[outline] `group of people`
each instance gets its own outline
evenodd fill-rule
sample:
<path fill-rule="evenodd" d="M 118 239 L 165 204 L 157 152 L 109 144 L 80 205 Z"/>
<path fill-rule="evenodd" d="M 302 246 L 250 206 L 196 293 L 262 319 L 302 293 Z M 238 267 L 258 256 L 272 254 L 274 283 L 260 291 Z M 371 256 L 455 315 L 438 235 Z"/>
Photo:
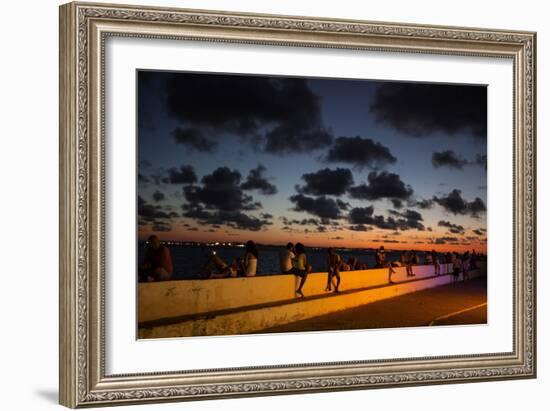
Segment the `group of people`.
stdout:
<path fill-rule="evenodd" d="M 296 291 L 296 294 L 302 297 L 304 296 L 302 289 L 305 283 L 308 274 L 312 272 L 312 266 L 308 263 L 305 251 L 305 246 L 301 243 L 294 244 L 288 243 L 285 248 L 285 249 L 280 252 L 280 269 L 282 274 L 293 274 L 300 277 L 300 282 Z"/>
<path fill-rule="evenodd" d="M 217 278 L 236 277 L 240 276 L 249 277 L 255 276 L 257 272 L 258 262 L 258 250 L 256 244 L 252 241 L 248 241 L 245 245 L 245 255 L 241 258 L 236 258 L 228 265 L 221 257 L 217 255 L 216 251 L 212 251 L 206 261 L 194 277 L 198 278 Z M 144 282 L 160 281 L 171 280 L 173 273 L 173 265 L 171 253 L 169 248 L 161 244 L 159 239 L 155 234 L 148 238 L 147 242 L 148 246 L 142 264 L 139 268 L 139 281 Z"/>
<path fill-rule="evenodd" d="M 251 240 L 246 242 L 245 247 L 245 252 L 243 258 L 234 258 L 231 264 L 227 264 L 221 257 L 217 255 L 216 251 L 212 251 L 206 262 L 201 268 L 195 276 L 199 278 L 210 278 L 243 277 L 252 277 L 256 275 L 257 271 L 259 254 L 256 244 Z"/>
<path fill-rule="evenodd" d="M 479 257 L 473 249 L 471 255 L 467 250 L 462 256 L 458 253 L 448 253 L 445 257 L 445 263 L 452 264 L 453 270 L 453 277 L 454 281 L 458 281 L 461 272 L 463 276 L 463 281 L 469 280 L 470 276 L 470 270 L 478 268 Z"/>
<path fill-rule="evenodd" d="M 206 261 L 196 274 L 194 278 L 214 278 L 251 277 L 257 274 L 259 255 L 257 245 L 251 240 L 246 242 L 243 258 L 236 258 L 229 264 L 222 259 L 215 251 L 211 251 Z M 172 257 L 169 248 L 161 244 L 157 236 L 153 235 L 148 238 L 148 247 L 139 270 L 139 281 L 159 281 L 172 279 L 173 271 Z M 308 275 L 313 269 L 307 258 L 305 247 L 302 243 L 288 243 L 279 256 L 281 274 L 292 274 L 300 278 L 296 291 L 297 296 L 303 297 L 303 288 Z M 341 278 L 340 273 L 344 271 L 363 270 L 369 268 L 366 263 L 361 263 L 356 257 L 350 256 L 346 260 L 332 248 L 327 248 L 327 281 L 325 291 L 338 293 L 340 289 Z M 376 250 L 375 258 L 376 262 L 375 268 L 388 268 L 388 282 L 393 284 L 392 277 L 395 272 L 394 267 L 405 267 L 407 277 L 414 277 L 413 267 L 420 264 L 419 256 L 415 250 L 401 251 L 399 261 L 390 261 L 383 245 Z M 477 263 L 481 257 L 473 249 L 471 254 L 468 250 L 463 254 L 447 252 L 443 257 L 443 263 L 452 264 L 452 272 L 455 282 L 462 272 L 464 281 L 469 279 L 470 270 L 477 267 Z M 440 255 L 433 250 L 425 253 L 424 258 L 424 265 L 434 265 L 434 275 L 440 275 Z"/>

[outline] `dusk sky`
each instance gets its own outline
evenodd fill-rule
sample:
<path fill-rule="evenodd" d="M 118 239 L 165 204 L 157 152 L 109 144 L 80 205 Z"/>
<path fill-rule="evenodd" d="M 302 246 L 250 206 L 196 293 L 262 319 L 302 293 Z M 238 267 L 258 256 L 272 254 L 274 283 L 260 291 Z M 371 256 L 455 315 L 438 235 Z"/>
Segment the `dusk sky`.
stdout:
<path fill-rule="evenodd" d="M 475 250 L 486 252 L 486 198 L 487 102 L 485 86 L 452 85 L 362 80 L 325 79 L 138 71 L 138 233 L 141 240 L 155 233 L 163 240 L 241 242 L 251 239 L 262 244 L 283 244 L 301 241 L 307 246 L 326 246 L 362 248 L 384 246 L 391 249 Z"/>

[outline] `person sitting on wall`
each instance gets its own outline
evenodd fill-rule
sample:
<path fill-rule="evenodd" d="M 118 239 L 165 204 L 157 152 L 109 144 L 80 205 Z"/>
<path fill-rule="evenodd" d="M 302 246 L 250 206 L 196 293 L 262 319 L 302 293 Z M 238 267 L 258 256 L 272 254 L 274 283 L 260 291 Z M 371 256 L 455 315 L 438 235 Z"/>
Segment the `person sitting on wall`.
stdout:
<path fill-rule="evenodd" d="M 285 249 L 281 250 L 280 255 L 280 269 L 282 274 L 292 274 L 292 259 L 295 258 L 294 245 L 289 242 L 285 248 Z"/>
<path fill-rule="evenodd" d="M 346 262 L 342 259 L 342 260 L 340 264 L 340 271 L 351 271 L 351 266 Z"/>
<path fill-rule="evenodd" d="M 216 278 L 237 277 L 240 267 L 240 263 L 238 259 L 235 259 L 231 265 L 228 265 L 222 258 L 217 255 L 216 251 L 212 251 L 207 261 L 201 268 L 195 277 L 204 278 Z"/>
<path fill-rule="evenodd" d="M 424 265 L 433 265 L 433 257 L 431 252 L 426 252 L 425 255 Z"/>
<path fill-rule="evenodd" d="M 337 280 L 334 290 L 335 294 L 339 292 L 339 287 L 341 279 L 340 274 L 341 256 L 334 252 L 333 248 L 327 248 L 327 264 L 328 268 L 327 285 L 324 291 L 331 291 L 333 283 L 335 276 Z"/>
<path fill-rule="evenodd" d="M 377 250 L 375 255 L 376 263 L 376 268 L 382 268 L 386 266 L 386 255 L 385 251 L 384 246 L 380 246 Z"/>
<path fill-rule="evenodd" d="M 348 257 L 348 264 L 349 266 L 351 271 L 364 270 L 367 268 L 362 268 L 366 265 L 364 264 L 362 264 L 357 257 L 353 257 L 352 256 Z"/>
<path fill-rule="evenodd" d="M 242 272 L 245 277 L 251 277 L 256 275 L 258 262 L 258 256 L 259 256 L 256 244 L 250 239 L 245 245 L 245 255 L 241 263 L 241 268 Z"/>
<path fill-rule="evenodd" d="M 142 266 L 140 268 L 140 281 L 146 281 L 150 282 L 155 281 L 168 280 L 172 277 L 173 271 L 173 265 L 171 253 L 169 248 L 161 244 L 159 238 L 155 235 L 151 235 L 147 241 L 148 246 Z"/>

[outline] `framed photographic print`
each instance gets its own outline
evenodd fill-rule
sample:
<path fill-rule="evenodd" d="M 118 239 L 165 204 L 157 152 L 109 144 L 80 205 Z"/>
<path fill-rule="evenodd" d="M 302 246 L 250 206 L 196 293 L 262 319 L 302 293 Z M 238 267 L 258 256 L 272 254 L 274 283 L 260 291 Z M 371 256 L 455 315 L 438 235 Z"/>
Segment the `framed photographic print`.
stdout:
<path fill-rule="evenodd" d="M 449 383 L 536 377 L 535 284 L 535 33 L 494 30 L 82 3 L 70 3 L 60 7 L 60 403 L 72 407 Z"/>

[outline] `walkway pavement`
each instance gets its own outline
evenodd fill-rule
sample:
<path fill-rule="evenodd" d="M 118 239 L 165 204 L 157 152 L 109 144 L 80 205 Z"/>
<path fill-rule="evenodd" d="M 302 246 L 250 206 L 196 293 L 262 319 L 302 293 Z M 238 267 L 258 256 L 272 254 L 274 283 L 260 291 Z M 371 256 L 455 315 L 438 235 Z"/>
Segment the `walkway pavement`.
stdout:
<path fill-rule="evenodd" d="M 480 324 L 487 323 L 487 296 L 486 277 L 481 277 L 470 281 L 454 283 L 401 296 L 342 311 L 308 319 L 263 330 L 255 333 L 288 332 L 384 328 L 438 325 Z"/>

